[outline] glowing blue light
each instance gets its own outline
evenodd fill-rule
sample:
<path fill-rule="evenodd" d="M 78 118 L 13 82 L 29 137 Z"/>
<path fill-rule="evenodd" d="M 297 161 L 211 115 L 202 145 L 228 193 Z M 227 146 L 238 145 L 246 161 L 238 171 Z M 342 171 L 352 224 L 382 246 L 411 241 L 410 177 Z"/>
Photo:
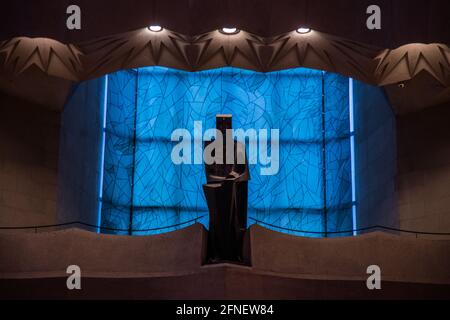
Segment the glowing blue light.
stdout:
<path fill-rule="evenodd" d="M 104 80 L 104 89 L 102 98 L 103 100 L 102 106 L 103 106 L 102 132 L 101 135 L 101 154 L 100 165 L 99 190 L 98 203 L 97 224 L 99 226 L 101 226 L 102 206 L 103 187 L 104 167 L 105 152 L 106 130 L 106 120 L 108 100 L 108 75 L 105 75 Z M 100 233 L 100 228 L 101 227 L 97 228 L 97 232 Z"/>
<path fill-rule="evenodd" d="M 356 207 L 356 185 L 355 180 L 356 182 L 355 175 L 355 143 L 354 120 L 354 108 L 353 85 L 353 79 L 349 77 L 349 110 L 350 128 L 350 132 L 351 166 L 351 174 L 352 196 L 352 222 L 353 230 L 357 229 L 357 225 L 356 214 L 357 216 Z M 357 231 L 353 231 L 353 235 L 357 235 Z"/>
<path fill-rule="evenodd" d="M 215 127 L 215 114 L 233 113 L 233 127 L 245 129 L 280 129 L 280 170 L 276 176 L 260 176 L 261 164 L 250 165 L 249 202 L 248 216 L 279 227 L 324 233 L 324 220 L 329 218 L 328 231 L 351 229 L 352 203 L 350 188 L 350 159 L 348 79 L 340 75 L 302 68 L 263 73 L 228 67 L 198 72 L 188 72 L 160 67 L 148 67 L 133 71 L 121 71 L 110 75 L 108 88 L 109 94 L 104 160 L 102 226 L 128 228 L 131 214 L 133 229 L 145 229 L 171 225 L 192 219 L 202 215 L 208 216 L 208 210 L 202 189 L 205 178 L 203 165 L 173 165 L 170 155 L 174 143 L 170 139 L 173 129 L 184 128 L 193 133 L 194 121 L 200 120 L 204 129 Z M 207 225 L 207 218 L 200 221 Z M 298 235 L 312 235 L 292 232 Z M 157 232 L 170 231 L 165 229 Z"/>

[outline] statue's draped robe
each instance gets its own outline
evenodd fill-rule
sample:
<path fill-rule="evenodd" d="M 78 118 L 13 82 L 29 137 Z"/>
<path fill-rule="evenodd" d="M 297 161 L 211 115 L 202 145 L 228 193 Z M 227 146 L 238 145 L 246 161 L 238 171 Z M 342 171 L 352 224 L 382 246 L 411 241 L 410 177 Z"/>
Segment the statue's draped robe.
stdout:
<path fill-rule="evenodd" d="M 234 163 L 227 164 L 224 160 L 222 164 L 205 164 L 207 184 L 203 185 L 203 188 L 207 202 L 210 217 L 208 239 L 208 256 L 211 261 L 242 261 L 242 250 L 244 234 L 247 226 L 247 215 L 248 181 L 250 178 L 245 150 L 241 143 L 234 141 Z M 211 141 L 205 142 L 205 149 L 211 142 Z M 238 163 L 238 159 L 244 159 L 244 163 Z M 223 157 L 225 161 L 225 149 L 224 147 Z"/>

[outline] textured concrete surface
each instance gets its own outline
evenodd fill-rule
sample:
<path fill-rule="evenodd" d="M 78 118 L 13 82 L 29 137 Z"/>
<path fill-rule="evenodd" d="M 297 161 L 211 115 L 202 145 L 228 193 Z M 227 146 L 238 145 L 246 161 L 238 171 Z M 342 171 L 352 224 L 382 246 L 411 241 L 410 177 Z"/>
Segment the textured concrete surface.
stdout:
<path fill-rule="evenodd" d="M 196 224 L 177 231 L 151 236 L 123 236 L 100 234 L 77 229 L 38 233 L 0 233 L 0 278 L 23 278 L 65 276 L 65 269 L 72 264 L 79 265 L 86 276 L 123 277 L 170 275 L 198 271 L 204 260 L 206 244 L 206 231 L 201 224 Z M 433 240 L 399 236 L 378 232 L 352 237 L 328 238 L 309 238 L 293 236 L 272 231 L 254 224 L 248 231 L 247 251 L 253 271 L 274 273 L 281 276 L 339 280 L 356 280 L 367 279 L 368 275 L 366 271 L 369 265 L 378 265 L 381 269 L 382 280 L 391 281 L 421 283 L 450 284 L 450 240 Z"/>
<path fill-rule="evenodd" d="M 9 96 L 0 93 L 0 226 L 21 226 L 51 224 L 56 222 L 56 196 L 60 117 L 60 113 L 42 108 L 38 105 Z"/>
<path fill-rule="evenodd" d="M 97 225 L 100 167 L 101 169 L 101 139 L 103 114 L 102 95 L 104 91 L 104 81 L 102 77 L 94 80 L 78 84 L 74 89 L 71 96 L 67 101 L 61 116 L 61 124 L 60 139 L 57 201 L 57 221 L 61 223 L 76 221 Z"/>
<path fill-rule="evenodd" d="M 247 267 L 232 265 L 222 264 L 212 266 L 205 266 L 195 272 L 165 276 L 122 278 L 83 277 L 81 281 L 81 290 L 67 290 L 66 283 L 66 277 L 60 277 L 25 279 L 0 279 L 0 299 L 173 299 L 450 299 L 450 285 L 424 284 L 383 281 L 381 290 L 367 290 L 365 280 L 323 280 L 281 276 L 276 274 L 259 272 Z"/>
<path fill-rule="evenodd" d="M 381 269 L 381 280 L 405 282 L 422 283 L 450 284 L 450 240 L 431 240 L 393 235 L 381 232 L 375 232 L 355 237 L 325 238 L 307 238 L 291 236 L 266 229 L 254 224 L 250 229 L 251 261 L 254 270 L 273 272 L 278 274 L 329 279 L 344 279 L 348 280 L 361 279 L 367 279 L 368 275 L 366 271 L 369 265 L 378 265 Z"/>
<path fill-rule="evenodd" d="M 450 241 L 418 239 L 375 233 L 345 238 L 301 238 L 278 233 L 255 225 L 250 228 L 248 238 L 251 248 L 247 247 L 253 266 L 226 264 L 203 265 L 206 240 L 206 233 L 202 225 L 196 224 L 186 228 L 165 234 L 149 236 L 127 236 L 101 235 L 78 229 L 40 233 L 0 233 L 0 299 L 28 298 L 51 299 L 361 299 L 407 299 L 450 298 Z M 78 264 L 81 268 L 81 291 L 67 290 L 66 283 L 68 275 L 65 271 L 69 264 Z M 366 267 L 374 263 L 381 267 L 381 290 L 368 290 L 366 286 L 367 275 Z"/>
<path fill-rule="evenodd" d="M 354 110 L 355 132 L 355 168 L 357 212 L 357 227 L 362 228 L 377 225 L 393 227 L 398 227 L 398 218 L 396 212 L 395 176 L 396 172 L 396 138 L 395 115 L 384 92 L 381 88 L 368 85 L 358 81 L 354 81 Z"/>
<path fill-rule="evenodd" d="M 429 108 L 429 109 L 416 113 L 399 117 L 397 122 L 398 142 L 398 174 L 397 178 L 398 192 L 398 216 L 400 227 L 405 229 L 422 230 L 436 232 L 450 232 L 450 132 L 449 128 L 450 110 L 450 104 Z"/>
<path fill-rule="evenodd" d="M 199 269 L 204 258 L 206 238 L 205 230 L 201 224 L 196 224 L 180 230 L 153 236 L 123 236 L 99 234 L 79 229 L 70 229 L 59 231 L 36 233 L 0 233 L 0 278 L 11 277 L 38 277 L 66 275 L 66 270 L 69 265 L 78 265 L 81 269 L 82 274 L 100 275 L 106 277 L 116 274 L 126 275 L 143 273 L 160 274 L 169 274 L 175 272 L 188 272 Z"/>

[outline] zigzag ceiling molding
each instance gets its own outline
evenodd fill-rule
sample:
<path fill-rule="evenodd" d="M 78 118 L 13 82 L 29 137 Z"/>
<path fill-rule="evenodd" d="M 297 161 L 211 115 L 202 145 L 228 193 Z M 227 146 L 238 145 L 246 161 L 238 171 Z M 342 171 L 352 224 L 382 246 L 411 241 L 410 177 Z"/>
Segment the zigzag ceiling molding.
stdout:
<path fill-rule="evenodd" d="M 376 48 L 315 31 L 305 34 L 300 34 L 294 31 L 275 37 L 265 38 L 242 31 L 234 35 L 225 35 L 216 30 L 205 34 L 190 37 L 165 29 L 160 32 L 151 32 L 146 28 L 102 38 L 78 45 L 64 44 L 51 39 L 18 37 L 0 44 L 0 65 L 6 70 L 17 75 L 34 65 L 47 74 L 71 80 L 85 80 L 118 70 L 144 66 L 157 65 L 192 71 L 210 69 L 225 66 L 231 66 L 265 72 L 296 67 L 307 67 L 340 73 L 372 84 L 385 85 L 412 79 L 421 71 L 425 71 L 444 84 L 449 85 L 450 63 L 449 47 L 443 44 L 409 44 L 393 50 L 380 50 Z"/>
<path fill-rule="evenodd" d="M 380 50 L 349 41 L 343 40 L 335 37 L 314 31 L 308 34 L 299 34 L 295 31 L 276 37 L 267 39 L 242 31 L 234 35 L 225 35 L 217 30 L 194 37 L 187 37 L 165 30 L 157 33 L 143 29 L 100 39 L 80 46 L 86 54 L 86 62 L 90 67 L 90 71 L 84 76 L 89 78 L 120 69 L 153 65 L 158 65 L 193 71 L 229 66 L 265 72 L 296 67 L 309 67 L 339 73 L 357 78 L 370 83 L 374 83 L 372 74 L 377 64 L 372 60 Z"/>
<path fill-rule="evenodd" d="M 216 30 L 202 35 L 196 36 L 192 38 L 191 50 L 194 55 L 192 65 L 194 70 L 201 70 L 227 66 L 231 66 L 260 71 L 268 71 L 263 60 L 263 56 L 260 54 L 261 48 L 267 46 L 263 38 L 243 31 L 233 35 L 226 35 Z"/>
<path fill-rule="evenodd" d="M 379 61 L 375 73 L 378 85 L 384 85 L 411 79 L 423 71 L 427 72 L 444 85 L 450 86 L 450 48 L 443 44 L 426 44 L 416 43 L 402 46 L 393 50 L 385 50 L 375 58 Z"/>
<path fill-rule="evenodd" d="M 85 71 L 84 78 L 90 78 L 121 69 L 126 69 L 143 66 L 158 65 L 170 67 L 178 69 L 190 69 L 190 65 L 186 53 L 186 49 L 190 44 L 189 40 L 183 36 L 165 29 L 160 32 L 151 32 L 146 29 L 137 30 L 113 36 L 104 37 L 81 45 L 82 50 L 85 54 L 83 60 L 85 67 Z"/>
<path fill-rule="evenodd" d="M 20 74 L 32 66 L 36 66 L 46 74 L 59 77 L 66 79 L 75 81 L 80 79 L 80 74 L 83 69 L 80 59 L 82 55 L 81 51 L 75 46 L 71 44 L 64 44 L 52 39 L 44 38 L 38 38 L 18 37 L 4 42 L 0 44 L 0 53 L 4 54 L 3 66 L 4 70 L 15 75 Z"/>
<path fill-rule="evenodd" d="M 373 83 L 373 71 L 376 66 L 373 59 L 379 51 L 379 49 L 352 41 L 341 39 L 341 38 L 315 31 L 305 34 L 299 34 L 294 31 L 269 39 L 269 45 L 273 50 L 269 65 L 270 70 L 284 69 L 296 66 L 302 66 L 321 69 L 354 77 L 362 80 L 366 82 Z"/>

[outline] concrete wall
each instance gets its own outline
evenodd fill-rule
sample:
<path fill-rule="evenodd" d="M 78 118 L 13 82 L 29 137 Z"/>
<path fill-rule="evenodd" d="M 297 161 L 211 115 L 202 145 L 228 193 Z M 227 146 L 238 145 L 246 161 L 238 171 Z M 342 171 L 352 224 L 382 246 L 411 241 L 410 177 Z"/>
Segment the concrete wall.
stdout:
<path fill-rule="evenodd" d="M 19 226 L 51 224 L 56 222 L 56 198 L 60 116 L 59 112 L 49 110 L 41 106 L 17 99 L 0 93 L 0 226 Z"/>
<path fill-rule="evenodd" d="M 450 284 L 436 284 L 410 283 L 390 281 L 382 281 L 380 290 L 369 290 L 366 285 L 366 279 L 356 280 L 332 280 L 316 279 L 257 271 L 249 267 L 227 264 L 217 264 L 202 266 L 199 271 L 167 276 L 147 275 L 128 277 L 82 276 L 81 283 L 82 290 L 68 290 L 66 284 L 68 274 L 49 278 L 14 278 L 0 279 L 0 300 L 25 299 L 53 299 L 62 300 L 83 299 L 108 300 L 112 299 L 131 300 L 139 299 L 178 300 L 209 300 L 213 299 L 250 300 L 263 300 L 267 299 L 278 300 L 329 299 L 338 300 L 359 299 L 408 300 L 427 299 L 450 300 Z M 280 319 L 291 319 L 293 315 L 280 316 L 280 309 L 273 309 Z"/>
<path fill-rule="evenodd" d="M 433 232 L 450 232 L 450 104 L 440 106 L 429 108 L 420 112 L 401 116 L 397 119 L 398 145 L 398 175 L 397 179 L 398 191 L 398 212 L 400 228 Z"/>
<path fill-rule="evenodd" d="M 378 225 L 393 227 L 398 227 L 398 217 L 396 211 L 396 191 L 395 187 L 396 165 L 396 132 L 395 115 L 383 90 L 354 80 L 355 152 L 356 190 L 357 212 L 357 226 L 360 228 Z"/>
<path fill-rule="evenodd" d="M 63 223 L 77 221 L 97 225 L 99 188 L 102 123 L 103 119 L 103 107 L 104 77 L 80 83 L 74 89 L 68 99 L 61 116 L 61 120 L 59 164 L 58 195 L 58 222 Z"/>
<path fill-rule="evenodd" d="M 204 227 L 199 223 L 183 229 L 163 234 L 148 236 L 126 236 L 99 234 L 79 229 L 74 229 L 37 233 L 0 233 L 0 278 L 46 278 L 66 276 L 66 267 L 72 264 L 78 265 L 86 277 L 155 277 L 176 276 L 197 272 L 213 266 L 208 265 L 201 267 L 205 257 L 207 239 Z M 250 229 L 251 260 L 252 266 L 248 267 L 254 273 L 294 278 L 330 280 L 338 280 L 365 281 L 368 277 L 366 271 L 369 265 L 378 265 L 381 269 L 382 280 L 407 283 L 450 284 L 450 240 L 432 240 L 399 236 L 378 232 L 352 237 L 330 238 L 315 238 L 299 237 L 276 232 L 254 224 Z"/>
<path fill-rule="evenodd" d="M 180 230 L 158 235 L 146 236 L 124 236 L 100 234 L 75 228 L 57 231 L 37 233 L 0 233 L 0 278 L 11 278 L 42 277 L 66 275 L 66 270 L 69 265 L 78 265 L 86 276 L 136 276 L 143 273 L 152 274 L 168 274 L 176 272 L 187 273 L 199 269 L 205 257 L 206 232 L 202 224 L 195 224 Z"/>
<path fill-rule="evenodd" d="M 378 265 L 381 269 L 381 276 L 383 281 L 394 281 L 424 283 L 450 284 L 450 240 L 432 240 L 393 235 L 381 232 L 375 232 L 354 237 L 326 238 L 311 238 L 297 237 L 272 231 L 254 224 L 250 229 L 251 261 L 254 270 L 322 279 L 351 279 L 356 280 L 367 279 L 367 267 L 371 265 Z"/>

